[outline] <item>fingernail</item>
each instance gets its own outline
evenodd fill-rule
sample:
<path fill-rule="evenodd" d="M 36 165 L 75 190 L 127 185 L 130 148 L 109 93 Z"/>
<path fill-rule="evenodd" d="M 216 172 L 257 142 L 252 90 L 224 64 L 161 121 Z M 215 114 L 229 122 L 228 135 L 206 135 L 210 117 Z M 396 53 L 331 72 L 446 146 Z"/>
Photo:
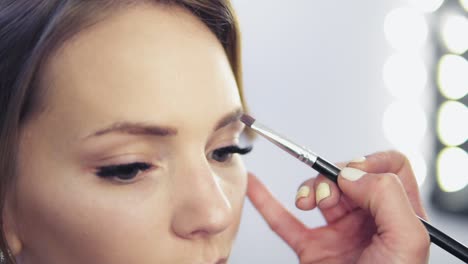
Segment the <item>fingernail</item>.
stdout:
<path fill-rule="evenodd" d="M 340 173 L 342 177 L 348 180 L 353 181 L 359 180 L 362 176 L 366 174 L 366 172 L 353 168 L 347 167 L 343 169 L 342 169 Z"/>
<path fill-rule="evenodd" d="M 297 192 L 296 197 L 296 201 L 300 199 L 300 198 L 304 198 L 308 197 L 310 193 L 310 189 L 309 187 L 304 185 L 305 186 L 301 186 Z"/>
<path fill-rule="evenodd" d="M 364 157 L 360 157 L 356 158 L 350 161 L 350 163 L 360 163 L 366 161 L 366 158 Z"/>
<path fill-rule="evenodd" d="M 331 194 L 331 192 L 329 184 L 325 182 L 322 182 L 317 186 L 316 191 L 316 204 L 318 205 L 323 199 L 328 198 Z"/>

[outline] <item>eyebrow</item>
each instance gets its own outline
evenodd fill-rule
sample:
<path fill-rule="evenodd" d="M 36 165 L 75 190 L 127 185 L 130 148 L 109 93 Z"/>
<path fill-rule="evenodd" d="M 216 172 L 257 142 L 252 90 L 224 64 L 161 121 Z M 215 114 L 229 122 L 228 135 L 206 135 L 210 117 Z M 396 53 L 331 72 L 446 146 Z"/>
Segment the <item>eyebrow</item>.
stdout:
<path fill-rule="evenodd" d="M 111 133 L 119 133 L 133 135 L 139 135 L 166 136 L 173 136 L 177 135 L 178 131 L 177 129 L 172 127 L 162 126 L 139 122 L 117 122 L 103 129 L 101 129 L 89 135 L 84 137 L 83 139 L 87 139 L 93 137 L 100 136 Z M 216 131 L 220 129 L 229 125 L 234 122 L 239 121 L 241 116 L 242 116 L 243 112 L 240 108 L 238 108 L 221 118 L 216 124 L 213 131 Z"/>

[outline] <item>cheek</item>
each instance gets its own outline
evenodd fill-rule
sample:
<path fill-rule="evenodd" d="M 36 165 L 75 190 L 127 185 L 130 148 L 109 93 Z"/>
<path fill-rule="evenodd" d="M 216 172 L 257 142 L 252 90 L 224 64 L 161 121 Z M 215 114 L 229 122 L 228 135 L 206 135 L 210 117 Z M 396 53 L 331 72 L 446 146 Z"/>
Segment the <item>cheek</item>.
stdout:
<path fill-rule="evenodd" d="M 216 172 L 221 179 L 223 188 L 226 195 L 236 213 L 236 218 L 240 218 L 240 216 L 245 198 L 247 187 L 247 172 L 240 157 L 234 157 L 233 163 L 234 161 L 235 166 L 228 168 L 220 168 L 216 169 Z"/>
<path fill-rule="evenodd" d="M 236 170 L 235 174 L 232 175 L 234 180 L 231 183 L 231 191 L 230 196 L 231 203 L 233 207 L 234 217 L 234 223 L 232 226 L 232 235 L 231 239 L 234 239 L 238 231 L 240 224 L 247 188 L 247 181 L 248 177 L 247 172 L 241 160 L 240 165 Z"/>

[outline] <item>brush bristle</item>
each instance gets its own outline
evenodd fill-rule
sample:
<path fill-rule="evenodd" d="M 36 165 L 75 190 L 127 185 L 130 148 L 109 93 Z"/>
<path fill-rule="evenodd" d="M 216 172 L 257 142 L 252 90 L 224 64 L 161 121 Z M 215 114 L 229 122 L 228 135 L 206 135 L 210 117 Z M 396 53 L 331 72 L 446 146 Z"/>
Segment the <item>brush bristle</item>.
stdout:
<path fill-rule="evenodd" d="M 255 119 L 249 115 L 245 114 L 243 114 L 240 119 L 243 123 L 249 127 L 251 127 L 251 126 L 255 121 Z"/>

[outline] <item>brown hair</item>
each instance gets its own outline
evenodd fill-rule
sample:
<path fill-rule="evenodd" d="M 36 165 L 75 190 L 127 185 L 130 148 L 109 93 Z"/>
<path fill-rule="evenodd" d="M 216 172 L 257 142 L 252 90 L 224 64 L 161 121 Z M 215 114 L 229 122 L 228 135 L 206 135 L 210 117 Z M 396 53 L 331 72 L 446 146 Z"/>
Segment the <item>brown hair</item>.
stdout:
<path fill-rule="evenodd" d="M 47 58 L 61 45 L 68 39 L 82 30 L 96 23 L 116 8 L 120 8 L 133 4 L 152 2 L 169 5 L 183 6 L 197 17 L 213 32 L 222 44 L 229 59 L 243 102 L 240 55 L 240 39 L 237 21 L 229 0 L 84 0 L 1 0 L 0 5 L 0 173 L 0 249 L 3 254 L 3 263 L 15 263 L 14 256 L 9 252 L 3 229 L 3 211 L 6 194 L 14 180 L 16 159 L 20 130 L 24 123 L 35 115 L 41 112 L 41 95 L 43 89 L 39 89 L 38 80 L 41 68 Z"/>

